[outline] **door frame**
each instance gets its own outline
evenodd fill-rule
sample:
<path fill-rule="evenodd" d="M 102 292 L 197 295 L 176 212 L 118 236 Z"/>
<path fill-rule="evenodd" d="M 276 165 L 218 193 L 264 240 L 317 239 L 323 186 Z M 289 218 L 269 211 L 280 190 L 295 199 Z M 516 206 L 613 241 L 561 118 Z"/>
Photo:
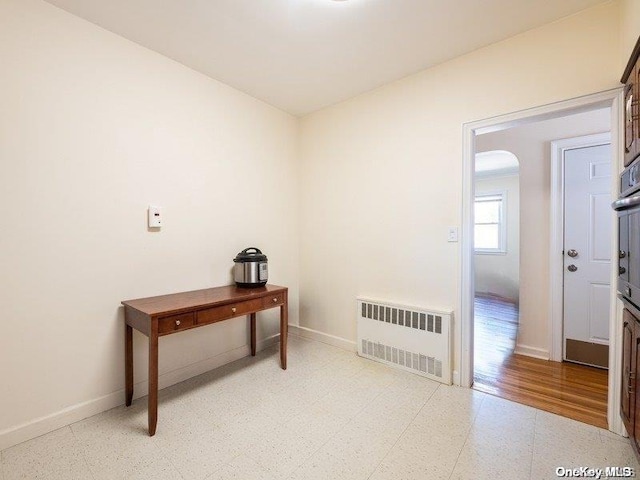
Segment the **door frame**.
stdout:
<path fill-rule="evenodd" d="M 461 265 L 460 272 L 460 325 L 455 352 L 455 361 L 458 371 L 454 373 L 454 379 L 460 386 L 471 387 L 473 380 L 473 330 L 474 307 L 473 221 L 475 135 L 497 131 L 520 125 L 600 108 L 611 107 L 611 139 L 613 155 L 612 167 L 615 171 L 612 177 L 612 183 L 622 170 L 623 162 L 622 147 L 624 143 L 622 136 L 624 132 L 622 122 L 623 86 L 614 89 L 575 98 L 463 124 L 462 213 L 460 252 Z M 622 323 L 622 306 L 612 289 L 610 320 L 609 378 L 608 391 L 608 410 L 607 417 L 610 430 L 621 435 L 625 432 L 619 412 L 621 358 L 619 352 Z M 612 247 L 617 246 L 617 229 L 613 228 Z M 618 195 L 618 186 L 616 181 L 612 189 L 612 195 Z M 616 221 L 612 214 L 612 224 Z M 611 285 L 616 285 L 613 277 Z"/>
<path fill-rule="evenodd" d="M 550 200 L 550 223 L 549 294 L 551 298 L 548 325 L 550 361 L 563 361 L 563 321 L 564 313 L 563 309 L 564 285 L 564 259 L 563 255 L 564 243 L 564 155 L 567 150 L 597 146 L 611 143 L 611 132 L 602 133 L 551 141 Z M 615 158 L 611 158 L 612 176 L 617 181 L 618 168 L 614 164 Z M 615 222 L 612 226 L 612 233 L 615 229 Z M 614 257 L 611 258 L 611 265 L 613 266 Z M 616 283 L 612 283 L 610 287 L 615 287 Z"/>

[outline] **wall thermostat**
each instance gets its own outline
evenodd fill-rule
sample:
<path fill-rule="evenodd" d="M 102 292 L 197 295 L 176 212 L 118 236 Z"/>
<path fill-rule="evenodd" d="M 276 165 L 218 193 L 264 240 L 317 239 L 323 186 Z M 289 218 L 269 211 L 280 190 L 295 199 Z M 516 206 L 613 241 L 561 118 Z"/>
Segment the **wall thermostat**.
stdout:
<path fill-rule="evenodd" d="M 162 208 L 158 206 L 152 206 L 150 205 L 148 209 L 148 228 L 160 228 L 162 225 Z"/>

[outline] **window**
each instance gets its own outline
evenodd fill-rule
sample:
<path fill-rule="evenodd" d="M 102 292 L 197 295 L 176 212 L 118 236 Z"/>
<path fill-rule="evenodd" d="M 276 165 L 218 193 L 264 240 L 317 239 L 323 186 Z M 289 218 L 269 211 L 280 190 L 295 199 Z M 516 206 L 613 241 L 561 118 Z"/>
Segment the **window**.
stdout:
<path fill-rule="evenodd" d="M 506 191 L 501 193 L 483 194 L 476 195 L 474 207 L 474 217 L 475 221 L 474 230 L 474 245 L 476 253 L 506 253 L 506 217 L 505 213 L 506 199 Z"/>

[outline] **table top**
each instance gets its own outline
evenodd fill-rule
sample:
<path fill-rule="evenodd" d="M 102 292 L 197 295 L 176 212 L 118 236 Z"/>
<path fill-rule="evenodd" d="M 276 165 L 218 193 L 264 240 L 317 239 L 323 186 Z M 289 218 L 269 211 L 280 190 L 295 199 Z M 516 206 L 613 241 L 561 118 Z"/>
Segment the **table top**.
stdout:
<path fill-rule="evenodd" d="M 178 313 L 200 307 L 207 307 L 217 305 L 221 305 L 263 297 L 275 293 L 287 291 L 287 287 L 268 284 L 262 287 L 254 288 L 242 288 L 232 285 L 172 294 L 122 301 L 122 304 L 151 316 L 169 313 Z"/>

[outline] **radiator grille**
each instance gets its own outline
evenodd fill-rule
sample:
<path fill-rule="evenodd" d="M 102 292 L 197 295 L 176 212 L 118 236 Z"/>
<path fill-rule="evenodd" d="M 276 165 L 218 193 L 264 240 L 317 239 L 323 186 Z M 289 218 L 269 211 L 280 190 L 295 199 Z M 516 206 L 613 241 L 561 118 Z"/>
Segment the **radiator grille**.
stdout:
<path fill-rule="evenodd" d="M 451 341 L 450 332 L 452 313 L 365 299 L 358 299 L 358 352 L 361 356 L 426 376 L 447 384 L 451 384 Z"/>
<path fill-rule="evenodd" d="M 361 317 L 379 321 L 426 331 L 435 333 L 442 334 L 442 314 L 430 314 L 401 308 L 384 306 L 377 304 L 365 302 L 361 302 Z"/>
<path fill-rule="evenodd" d="M 406 366 L 424 373 L 428 373 L 436 376 L 442 378 L 442 362 L 432 357 L 417 353 L 410 352 L 383 344 L 379 342 L 373 342 L 362 338 L 362 350 L 366 355 L 375 357 L 397 365 L 405 366 L 405 356 L 407 360 Z"/>

